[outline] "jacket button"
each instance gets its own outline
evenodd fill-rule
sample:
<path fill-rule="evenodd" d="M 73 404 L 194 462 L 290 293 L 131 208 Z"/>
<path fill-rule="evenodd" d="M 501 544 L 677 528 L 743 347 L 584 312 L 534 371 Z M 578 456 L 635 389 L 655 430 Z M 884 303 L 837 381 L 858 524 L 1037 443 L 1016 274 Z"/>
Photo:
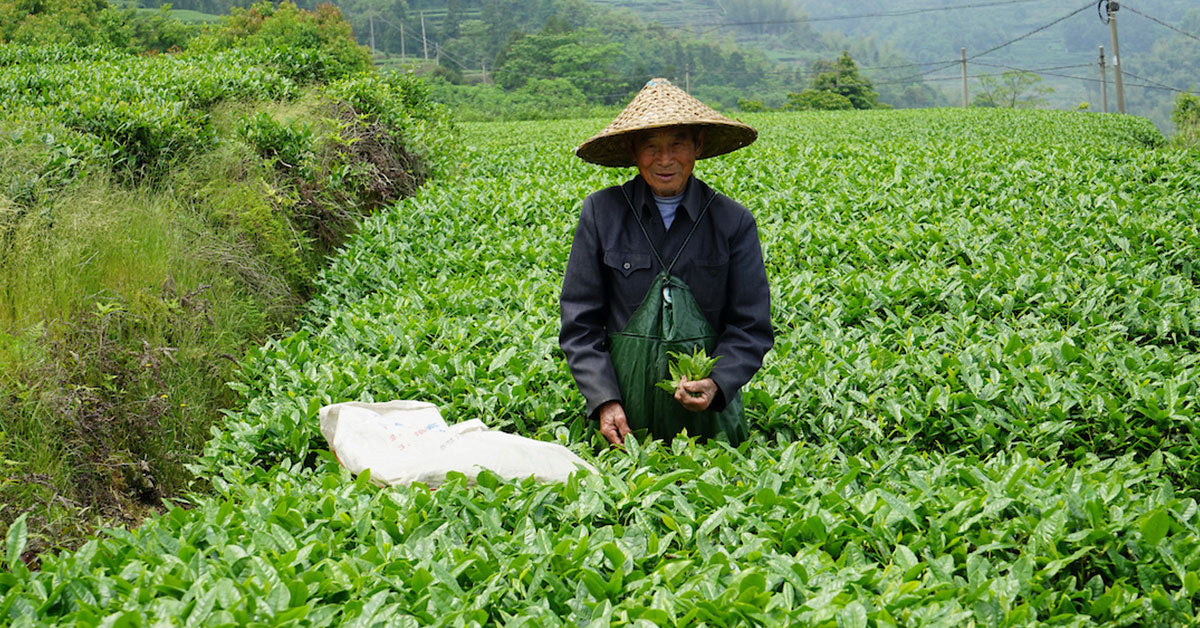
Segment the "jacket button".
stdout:
<path fill-rule="evenodd" d="M 630 269 L 631 266 L 629 262 L 625 262 L 622 267 L 626 270 Z"/>

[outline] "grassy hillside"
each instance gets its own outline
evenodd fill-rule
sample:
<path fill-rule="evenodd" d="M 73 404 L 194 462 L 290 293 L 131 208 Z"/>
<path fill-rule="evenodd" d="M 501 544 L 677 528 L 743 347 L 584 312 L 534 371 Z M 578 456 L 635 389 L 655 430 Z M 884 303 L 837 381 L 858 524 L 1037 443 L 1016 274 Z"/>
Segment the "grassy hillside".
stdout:
<path fill-rule="evenodd" d="M 699 176 L 746 204 L 758 218 L 772 289 L 777 345 L 745 393 L 755 436 L 736 451 L 722 445 L 631 443 L 626 451 L 598 449 L 557 344 L 557 295 L 579 203 L 586 193 L 630 175 L 580 163 L 569 150 L 608 120 L 469 125 L 457 180 L 437 183 L 363 223 L 323 276 L 298 332 L 254 350 L 238 367 L 239 400 L 196 464 L 217 491 L 128 532 L 116 531 L 72 553 L 46 557 L 36 574 L 17 561 L 26 539 L 20 524 L 8 531 L 7 573 L 0 575 L 0 607 L 12 622 L 134 622 L 458 625 L 467 623 L 721 625 L 743 622 L 815 625 L 1191 623 L 1200 599 L 1200 517 L 1194 503 L 1200 455 L 1194 443 L 1199 303 L 1192 262 L 1200 245 L 1193 199 L 1200 185 L 1196 154 L 1162 149 L 1162 137 L 1142 119 L 1063 112 L 945 111 L 750 115 L 762 138 L 747 150 L 699 164 Z M 316 409 L 331 400 L 433 400 L 451 422 L 469 419 L 568 445 L 601 469 L 559 485 L 505 482 L 485 473 L 475 488 L 457 477 L 434 493 L 423 487 L 376 489 L 340 470 L 317 431 Z"/>

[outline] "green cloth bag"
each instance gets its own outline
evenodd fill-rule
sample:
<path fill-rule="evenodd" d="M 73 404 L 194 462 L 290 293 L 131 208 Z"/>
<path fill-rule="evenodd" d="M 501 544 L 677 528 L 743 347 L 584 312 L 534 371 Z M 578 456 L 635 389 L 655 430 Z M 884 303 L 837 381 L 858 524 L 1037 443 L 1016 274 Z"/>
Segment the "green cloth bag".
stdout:
<path fill-rule="evenodd" d="M 654 437 L 669 441 L 685 428 L 689 435 L 716 439 L 722 435 L 735 447 L 747 438 L 741 391 L 726 396 L 727 404 L 721 412 L 707 410 L 696 413 L 687 410 L 674 399 L 673 394 L 654 385 L 669 376 L 669 352 L 692 353 L 696 347 L 701 347 L 712 356 L 717 337 L 685 282 L 665 271 L 655 278 L 646 296 L 623 330 L 610 335 L 610 353 L 623 399 L 622 404 L 631 430 L 647 429 Z"/>
<path fill-rule="evenodd" d="M 642 302 L 621 331 L 609 335 L 610 354 L 622 396 L 622 405 L 631 430 L 647 429 L 653 437 L 669 441 L 685 428 L 689 435 L 707 439 L 722 437 L 735 447 L 748 437 L 741 392 L 724 392 L 727 404 L 721 412 L 707 410 L 696 413 L 687 410 L 675 400 L 673 394 L 657 387 L 656 383 L 669 377 L 669 352 L 691 353 L 699 346 L 712 356 L 718 338 L 685 282 L 671 274 L 671 270 L 709 209 L 715 193 L 708 200 L 671 264 L 664 263 L 629 197 L 625 198 L 663 271 L 655 278 Z"/>

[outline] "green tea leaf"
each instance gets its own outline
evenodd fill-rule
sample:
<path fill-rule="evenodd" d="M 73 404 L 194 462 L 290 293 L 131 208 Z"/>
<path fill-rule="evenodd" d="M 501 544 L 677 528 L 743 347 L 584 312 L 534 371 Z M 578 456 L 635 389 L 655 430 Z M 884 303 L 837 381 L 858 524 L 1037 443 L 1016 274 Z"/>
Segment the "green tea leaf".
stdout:
<path fill-rule="evenodd" d="M 18 565 L 24 565 L 21 561 L 21 557 L 25 550 L 28 538 L 28 530 L 26 520 L 29 513 L 25 513 L 15 519 L 8 529 L 6 537 L 5 553 L 6 563 L 11 571 L 18 571 Z"/>
<path fill-rule="evenodd" d="M 1142 541 L 1148 546 L 1156 546 L 1161 542 L 1168 532 L 1170 523 L 1170 517 L 1168 513 L 1162 509 L 1158 509 L 1149 515 L 1142 524 L 1140 530 L 1142 537 Z"/>

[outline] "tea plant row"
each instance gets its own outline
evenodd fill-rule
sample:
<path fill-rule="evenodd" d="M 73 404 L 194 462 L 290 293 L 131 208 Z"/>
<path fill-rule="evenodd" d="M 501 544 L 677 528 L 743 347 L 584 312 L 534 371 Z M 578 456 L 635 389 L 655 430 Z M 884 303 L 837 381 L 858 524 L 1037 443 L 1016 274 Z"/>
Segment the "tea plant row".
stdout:
<path fill-rule="evenodd" d="M 755 436 L 737 451 L 715 443 L 634 444 L 628 451 L 593 450 L 597 444 L 557 345 L 557 295 L 580 199 L 631 174 L 586 166 L 569 152 L 604 121 L 469 126 L 457 178 L 432 184 L 390 211 L 368 218 L 326 271 L 300 330 L 247 355 L 235 386 L 243 396 L 194 467 L 216 491 L 133 531 L 112 533 L 29 574 L 14 558 L 23 545 L 19 525 L 9 531 L 6 574 L 0 575 L 0 612 L 16 623 L 182 621 L 199 625 L 375 623 L 461 625 L 492 623 L 694 625 L 744 622 L 839 626 L 1189 623 L 1200 596 L 1200 513 L 1196 506 L 1195 410 L 1197 285 L 1191 264 L 1200 245 L 1193 208 L 1200 181 L 1194 155 L 1156 150 L 1153 127 L 1133 118 L 1042 112 L 898 112 L 754 116 L 763 138 L 749 149 L 698 165 L 699 176 L 747 205 L 757 215 L 772 287 L 777 346 L 746 393 Z M 418 398 L 438 403 L 449 422 L 468 419 L 566 444 L 594 462 L 602 473 L 548 486 L 485 477 L 471 489 L 459 477 L 434 493 L 420 487 L 375 490 L 336 467 L 316 426 L 316 411 L 324 402 Z"/>

